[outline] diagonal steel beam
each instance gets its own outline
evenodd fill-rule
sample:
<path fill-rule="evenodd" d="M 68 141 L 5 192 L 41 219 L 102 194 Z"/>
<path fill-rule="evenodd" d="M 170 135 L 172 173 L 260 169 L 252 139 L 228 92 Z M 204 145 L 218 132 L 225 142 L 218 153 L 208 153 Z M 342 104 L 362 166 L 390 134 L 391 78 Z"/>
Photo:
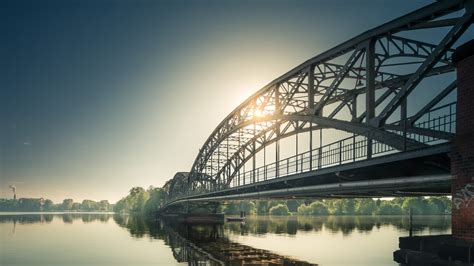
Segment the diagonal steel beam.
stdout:
<path fill-rule="evenodd" d="M 420 118 L 443 99 L 457 87 L 457 83 L 458 82 L 454 81 L 449 85 L 440 93 L 419 111 L 416 114 L 410 118 L 409 123 L 412 125 Z"/>
<path fill-rule="evenodd" d="M 405 146 L 408 149 L 417 149 L 427 147 L 425 144 L 411 140 L 407 140 L 400 135 L 382 130 L 376 127 L 361 123 L 348 122 L 346 121 L 336 119 L 332 119 L 310 115 L 299 115 L 276 115 L 275 118 L 277 119 L 299 121 L 304 121 L 314 123 L 327 128 L 332 128 L 367 137 L 375 140 L 379 142 L 390 146 L 398 150 L 404 150 Z"/>
<path fill-rule="evenodd" d="M 455 134 L 453 133 L 448 132 L 429 129 L 416 127 L 412 127 L 410 126 L 405 128 L 403 125 L 394 124 L 384 125 L 384 129 L 401 131 L 399 132 L 405 131 L 409 133 L 412 133 L 423 136 L 426 136 L 438 139 L 450 140 L 454 138 Z"/>
<path fill-rule="evenodd" d="M 424 62 L 410 78 L 397 94 L 381 112 L 377 118 L 379 125 L 384 123 L 406 98 L 421 81 L 425 75 L 437 62 L 443 55 L 471 24 L 472 17 L 472 13 L 467 12 L 452 28 Z"/>
<path fill-rule="evenodd" d="M 331 84 L 329 88 L 326 91 L 322 98 L 318 102 L 315 107 L 311 112 L 314 114 L 319 114 L 320 110 L 323 108 L 326 103 L 327 100 L 331 97 L 334 92 L 339 86 L 346 76 L 347 74 L 357 61 L 359 59 L 363 52 L 361 49 L 356 49 L 347 61 L 342 70 L 338 74 Z"/>

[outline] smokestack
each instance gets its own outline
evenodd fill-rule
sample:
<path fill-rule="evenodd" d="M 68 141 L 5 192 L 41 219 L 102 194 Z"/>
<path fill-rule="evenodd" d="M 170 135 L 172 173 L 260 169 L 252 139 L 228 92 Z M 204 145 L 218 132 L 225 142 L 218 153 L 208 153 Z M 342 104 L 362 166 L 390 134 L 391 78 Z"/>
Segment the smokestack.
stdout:
<path fill-rule="evenodd" d="M 13 198 L 16 199 L 16 187 L 17 186 L 13 185 L 8 186 L 12 189 L 13 194 Z"/>

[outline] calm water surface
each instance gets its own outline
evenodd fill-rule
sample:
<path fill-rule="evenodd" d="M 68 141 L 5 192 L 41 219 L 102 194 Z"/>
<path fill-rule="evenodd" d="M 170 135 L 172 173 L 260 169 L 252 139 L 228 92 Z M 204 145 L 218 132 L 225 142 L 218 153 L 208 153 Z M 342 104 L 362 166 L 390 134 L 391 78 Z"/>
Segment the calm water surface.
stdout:
<path fill-rule="evenodd" d="M 366 217 L 356 216 L 334 217 L 248 217 L 246 223 L 227 223 L 223 225 L 187 225 L 148 220 L 139 217 L 108 214 L 79 214 L 0 214 L 0 265 L 180 265 L 184 264 L 199 265 L 243 264 L 324 265 L 398 265 L 392 261 L 392 252 L 398 248 L 398 237 L 408 235 L 409 223 L 407 217 Z M 451 233 L 450 216 L 425 216 L 414 218 L 415 235 L 440 234 Z"/>

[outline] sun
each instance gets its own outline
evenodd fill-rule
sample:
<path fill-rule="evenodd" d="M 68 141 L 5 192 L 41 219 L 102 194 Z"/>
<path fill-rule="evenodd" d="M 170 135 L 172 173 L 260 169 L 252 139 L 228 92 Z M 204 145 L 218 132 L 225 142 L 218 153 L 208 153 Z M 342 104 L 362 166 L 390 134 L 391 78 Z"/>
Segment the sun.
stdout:
<path fill-rule="evenodd" d="M 264 116 L 263 111 L 259 109 L 256 109 L 254 113 L 255 118 L 256 117 L 260 117 Z"/>

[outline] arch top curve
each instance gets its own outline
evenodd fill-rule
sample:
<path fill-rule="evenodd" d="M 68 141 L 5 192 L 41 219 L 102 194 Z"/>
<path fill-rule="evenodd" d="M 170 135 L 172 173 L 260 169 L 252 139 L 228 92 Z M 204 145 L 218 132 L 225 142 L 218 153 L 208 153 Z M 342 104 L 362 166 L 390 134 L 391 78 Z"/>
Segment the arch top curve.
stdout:
<path fill-rule="evenodd" d="M 435 20 L 443 15 L 463 9 L 463 1 L 439 1 L 361 34 L 329 50 L 306 61 L 274 80 L 252 95 L 235 108 L 214 130 L 201 148 L 186 179 L 188 183 L 201 182 L 216 182 L 217 175 L 221 175 L 226 166 L 239 164 L 235 160 L 242 160 L 241 152 L 255 152 L 256 147 L 262 144 L 273 135 L 278 135 L 280 130 L 277 125 L 296 122 L 301 123 L 294 127 L 295 132 L 306 127 L 333 128 L 371 138 L 400 150 L 409 145 L 416 147 L 425 146 L 415 141 L 407 141 L 400 139 L 400 135 L 385 129 L 387 118 L 367 117 L 367 111 L 360 112 L 360 102 L 370 90 L 381 90 L 380 96 L 377 96 L 371 108 L 385 109 L 384 105 L 393 97 L 407 97 L 414 88 L 406 88 L 408 83 L 419 83 L 420 79 L 436 75 L 441 75 L 454 71 L 451 58 L 454 42 L 447 44 L 434 44 L 406 37 L 402 33 L 413 27 Z M 416 64 L 429 65 L 420 76 L 421 66 L 402 74 L 397 69 Z M 399 63 L 391 64 L 392 59 L 402 59 Z M 459 17 L 457 23 L 462 26 L 463 17 Z M 456 24 L 449 32 L 456 31 Z M 372 67 L 367 63 L 373 59 Z M 459 32 L 454 32 L 456 38 Z M 396 102 L 397 107 L 402 103 Z"/>

